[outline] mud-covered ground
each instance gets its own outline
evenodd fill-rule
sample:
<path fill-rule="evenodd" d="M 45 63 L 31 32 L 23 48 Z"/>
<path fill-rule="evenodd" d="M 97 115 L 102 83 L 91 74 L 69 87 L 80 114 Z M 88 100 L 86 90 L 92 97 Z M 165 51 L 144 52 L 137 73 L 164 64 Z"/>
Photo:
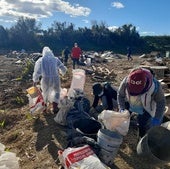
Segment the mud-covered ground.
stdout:
<path fill-rule="evenodd" d="M 59 126 L 54 120 L 55 115 L 49 111 L 47 114 L 40 113 L 36 114 L 37 119 L 30 116 L 29 110 L 28 99 L 26 95 L 26 89 L 32 86 L 32 81 L 28 79 L 24 81 L 17 80 L 21 75 L 24 68 L 24 64 L 18 64 L 14 63 L 19 59 L 13 58 L 7 58 L 4 56 L 0 56 L 0 129 L 0 142 L 4 144 L 8 151 L 15 152 L 20 159 L 20 169 L 58 169 L 59 167 L 58 155 L 57 154 L 58 150 L 65 148 L 67 144 L 67 128 Z M 130 127 L 128 134 L 124 138 L 114 162 L 114 169 L 166 169 L 170 168 L 170 165 L 164 164 L 159 166 L 149 161 L 138 156 L 136 152 L 137 140 L 137 129 Z M 119 58 L 115 58 L 113 62 L 103 63 L 94 63 L 95 66 L 107 67 L 110 70 L 114 69 L 116 76 L 112 79 L 110 79 L 117 88 L 121 81 L 129 72 L 133 68 L 139 65 L 145 65 L 154 64 L 154 62 L 149 62 L 145 59 L 139 59 L 138 56 L 134 56 L 134 61 L 127 61 L 127 57 Z M 91 93 L 92 91 L 92 85 L 94 81 L 91 74 L 86 74 L 85 91 L 87 97 L 91 102 L 93 97 Z M 61 82 L 62 87 L 69 88 L 72 76 L 71 69 L 71 63 L 69 63 L 68 68 L 69 70 L 67 76 Z M 82 69 L 87 68 L 83 66 Z"/>

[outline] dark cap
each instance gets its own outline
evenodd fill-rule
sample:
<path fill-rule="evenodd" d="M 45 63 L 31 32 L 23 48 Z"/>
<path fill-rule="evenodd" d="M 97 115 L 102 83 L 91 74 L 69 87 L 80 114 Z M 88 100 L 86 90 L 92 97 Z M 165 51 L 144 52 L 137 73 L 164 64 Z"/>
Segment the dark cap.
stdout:
<path fill-rule="evenodd" d="M 103 88 L 101 84 L 99 83 L 94 83 L 93 88 L 92 86 L 93 90 L 93 94 L 95 95 L 99 95 L 103 90 Z"/>

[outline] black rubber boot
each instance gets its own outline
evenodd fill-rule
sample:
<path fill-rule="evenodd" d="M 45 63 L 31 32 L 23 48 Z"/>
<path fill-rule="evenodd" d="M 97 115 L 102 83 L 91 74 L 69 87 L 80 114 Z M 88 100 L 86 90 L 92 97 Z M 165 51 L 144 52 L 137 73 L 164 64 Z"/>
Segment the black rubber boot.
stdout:
<path fill-rule="evenodd" d="M 58 103 L 54 102 L 53 103 L 53 113 L 56 114 L 58 113 L 59 109 L 58 107 Z"/>

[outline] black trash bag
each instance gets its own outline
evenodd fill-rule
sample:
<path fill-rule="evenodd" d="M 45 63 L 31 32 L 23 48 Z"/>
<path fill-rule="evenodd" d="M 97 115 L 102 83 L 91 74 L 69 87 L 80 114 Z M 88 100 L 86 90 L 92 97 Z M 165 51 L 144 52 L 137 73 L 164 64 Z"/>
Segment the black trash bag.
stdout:
<path fill-rule="evenodd" d="M 76 120 L 73 125 L 73 128 L 80 132 L 81 133 L 85 135 L 92 135 L 97 134 L 97 133 L 102 126 L 101 123 L 96 120 L 95 120 L 91 118 L 87 118 L 83 119 L 84 118 L 77 120 Z"/>
<path fill-rule="evenodd" d="M 67 113 L 66 120 L 68 128 L 67 131 L 68 136 L 67 138 L 68 142 L 72 140 L 74 138 L 80 136 L 88 136 L 92 138 L 96 139 L 96 136 L 98 131 L 101 127 L 101 124 L 97 121 L 93 119 L 92 118 L 86 111 L 89 111 L 90 109 L 90 103 L 87 98 L 81 97 L 79 97 L 75 99 L 74 107 Z M 89 110 L 86 110 L 87 109 Z"/>
<path fill-rule="evenodd" d="M 82 111 L 78 111 L 76 108 L 72 108 L 67 114 L 66 118 L 67 126 L 68 126 L 67 133 L 67 138 L 68 142 L 74 138 L 74 137 L 83 136 L 83 134 L 77 131 L 74 127 L 74 123 L 80 119 L 84 119 L 88 118 L 87 119 L 91 117 L 86 113 Z"/>
<path fill-rule="evenodd" d="M 74 122 L 80 119 L 91 118 L 90 115 L 83 111 L 81 111 L 77 110 L 75 107 L 73 108 L 67 113 L 66 120 L 68 128 L 73 128 L 73 126 Z"/>
<path fill-rule="evenodd" d="M 92 149 L 96 155 L 98 155 L 101 148 L 100 147 L 97 142 L 93 139 L 89 137 L 85 136 L 76 136 L 78 137 L 74 137 L 73 139 L 69 141 L 68 146 L 69 147 L 79 147 L 85 145 L 89 145 Z"/>
<path fill-rule="evenodd" d="M 90 102 L 87 98 L 83 97 L 80 97 L 76 98 L 74 105 L 74 106 L 77 110 L 82 111 L 88 113 L 89 113 L 90 109 Z"/>

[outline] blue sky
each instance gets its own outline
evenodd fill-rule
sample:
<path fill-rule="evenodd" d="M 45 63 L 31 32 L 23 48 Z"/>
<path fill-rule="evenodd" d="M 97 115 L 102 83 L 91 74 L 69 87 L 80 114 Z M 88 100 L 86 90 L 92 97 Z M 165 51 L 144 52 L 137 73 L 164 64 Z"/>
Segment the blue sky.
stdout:
<path fill-rule="evenodd" d="M 99 23 L 104 22 L 109 28 L 114 30 L 115 28 L 120 27 L 125 24 L 131 24 L 136 27 L 137 31 L 142 35 L 170 35 L 170 0 L 114 0 L 53 0 L 0 0 L 0 25 L 8 28 L 15 24 L 19 16 L 34 18 L 38 21 L 36 22 L 41 22 L 43 29 L 48 29 L 54 21 L 72 23 L 77 27 L 91 27 L 92 22 L 95 21 L 99 24 Z"/>

